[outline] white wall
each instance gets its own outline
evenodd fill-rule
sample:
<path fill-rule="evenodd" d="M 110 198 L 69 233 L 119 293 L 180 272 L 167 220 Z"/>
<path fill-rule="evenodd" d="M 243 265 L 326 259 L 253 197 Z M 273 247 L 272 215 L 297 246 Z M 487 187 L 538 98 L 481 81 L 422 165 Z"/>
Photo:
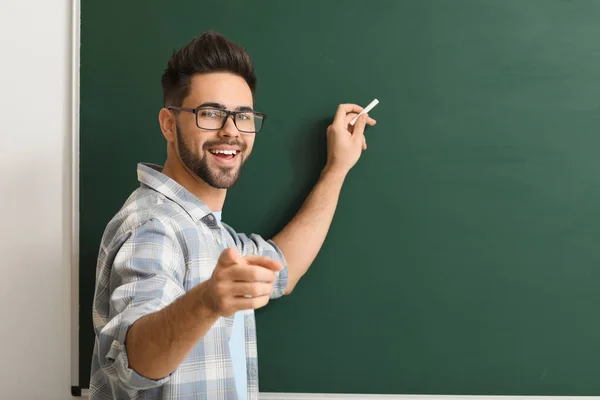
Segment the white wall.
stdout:
<path fill-rule="evenodd" d="M 71 217 L 71 30 L 72 6 L 70 0 L 0 0 L 0 273 L 0 342 L 2 346 L 0 361 L 0 398 L 5 399 L 70 399 L 71 373 L 71 241 L 70 229 Z"/>

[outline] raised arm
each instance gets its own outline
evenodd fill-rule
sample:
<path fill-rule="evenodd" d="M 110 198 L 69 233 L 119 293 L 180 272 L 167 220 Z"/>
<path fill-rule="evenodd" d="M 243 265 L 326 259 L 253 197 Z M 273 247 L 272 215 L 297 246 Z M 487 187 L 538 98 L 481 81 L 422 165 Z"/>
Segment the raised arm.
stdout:
<path fill-rule="evenodd" d="M 352 104 L 343 104 L 338 107 L 333 123 L 327 128 L 328 156 L 327 163 L 317 183 L 294 218 L 273 239 L 285 256 L 288 266 L 288 283 L 286 294 L 290 293 L 300 279 L 306 272 L 316 257 L 323 244 L 334 215 L 342 186 L 348 172 L 357 162 L 366 146 L 364 131 L 366 125 L 375 125 L 376 121 L 366 115 L 361 116 L 354 126 L 349 125 L 350 121 L 364 109 L 360 106 Z"/>

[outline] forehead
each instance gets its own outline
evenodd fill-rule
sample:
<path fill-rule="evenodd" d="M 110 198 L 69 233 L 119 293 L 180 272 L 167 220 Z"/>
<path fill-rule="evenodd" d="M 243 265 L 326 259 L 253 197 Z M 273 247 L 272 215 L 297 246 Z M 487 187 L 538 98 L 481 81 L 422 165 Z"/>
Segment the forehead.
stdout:
<path fill-rule="evenodd" d="M 253 107 L 253 96 L 250 88 L 244 79 L 240 76 L 225 72 L 210 73 L 198 74 L 192 77 L 190 91 L 184 102 L 184 106 L 189 107 L 195 107 L 203 103 L 207 102 L 223 104 L 229 109 L 233 109 L 244 106 L 249 107 Z"/>

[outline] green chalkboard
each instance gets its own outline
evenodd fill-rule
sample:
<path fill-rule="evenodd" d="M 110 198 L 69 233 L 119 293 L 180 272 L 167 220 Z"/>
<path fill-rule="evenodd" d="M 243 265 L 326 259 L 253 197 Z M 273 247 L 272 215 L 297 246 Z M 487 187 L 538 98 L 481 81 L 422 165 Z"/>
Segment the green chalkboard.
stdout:
<path fill-rule="evenodd" d="M 80 385 L 87 388 L 93 343 L 91 309 L 98 244 L 107 222 L 136 187 L 136 162 L 164 162 L 165 144 L 156 120 L 161 104 L 160 76 L 172 51 L 210 28 L 245 46 L 253 56 L 259 79 L 256 108 L 270 116 L 238 185 L 229 192 L 223 219 L 241 232 L 272 236 L 291 218 L 314 183 L 325 161 L 325 131 L 339 102 L 366 104 L 376 97 L 381 101 L 372 113 L 379 125 L 367 131 L 369 148 L 345 182 L 336 216 L 321 253 L 294 293 L 257 313 L 261 391 L 420 394 L 600 395 L 600 0 L 353 0 L 253 1 L 82 1 L 81 93 L 80 258 Z"/>

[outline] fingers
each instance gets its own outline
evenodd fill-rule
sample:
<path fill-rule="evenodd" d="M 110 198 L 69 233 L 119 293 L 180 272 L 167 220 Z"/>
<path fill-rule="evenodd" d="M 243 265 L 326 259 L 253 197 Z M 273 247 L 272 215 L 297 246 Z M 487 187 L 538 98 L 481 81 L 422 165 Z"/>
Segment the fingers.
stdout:
<path fill-rule="evenodd" d="M 368 119 L 368 115 L 364 114 L 359 117 L 354 126 L 354 128 L 352 132 L 352 139 L 356 141 L 360 141 L 364 149 L 366 145 L 364 134 L 365 127 Z"/>
<path fill-rule="evenodd" d="M 359 114 L 358 113 L 353 113 L 355 112 L 347 114 L 345 118 L 344 119 L 345 126 L 350 125 L 351 121 Z"/>
<path fill-rule="evenodd" d="M 280 262 L 276 261 L 269 257 L 249 255 L 244 257 L 244 259 L 248 264 L 255 265 L 274 271 L 280 271 L 283 267 Z"/>
<path fill-rule="evenodd" d="M 362 115 L 357 121 L 354 126 L 350 128 L 353 135 L 354 137 L 354 133 L 357 133 L 356 137 L 362 136 L 362 149 L 365 150 L 367 149 L 366 137 L 364 135 L 365 125 L 373 126 L 376 124 L 376 120 L 370 117 L 369 118 L 367 113 L 367 119 L 363 122 L 362 127 L 360 131 L 357 131 L 356 127 L 359 123 L 361 119 L 363 119 L 365 115 Z M 347 119 L 349 124 L 354 117 L 355 114 L 349 114 L 349 116 Z M 362 132 L 362 134 L 359 133 Z"/>
<path fill-rule="evenodd" d="M 265 295 L 261 296 L 249 298 L 241 297 L 236 297 L 231 299 L 231 308 L 238 310 L 258 309 L 267 305 L 270 299 L 270 295 Z"/>
<path fill-rule="evenodd" d="M 223 296 L 218 299 L 219 316 L 232 316 L 236 312 L 243 310 L 256 309 L 263 307 L 270 301 L 270 294 L 271 293 L 253 297 L 237 296 Z"/>
<path fill-rule="evenodd" d="M 230 268 L 227 272 L 227 278 L 232 281 L 241 282 L 265 282 L 270 283 L 274 281 L 276 277 L 275 272 L 269 269 L 260 266 L 252 265 L 240 265 Z"/>
<path fill-rule="evenodd" d="M 251 264 L 265 268 L 272 271 L 280 271 L 283 267 L 280 262 L 276 261 L 269 257 L 249 255 L 244 257 L 240 256 L 235 249 L 231 248 L 226 248 L 221 254 L 219 258 L 218 263 L 224 266 L 230 266 L 238 264 L 247 265 Z"/>
<path fill-rule="evenodd" d="M 243 297 L 248 296 L 253 298 L 268 295 L 272 292 L 273 285 L 271 283 L 255 282 L 234 282 L 231 288 L 231 295 L 238 297 Z"/>
<path fill-rule="evenodd" d="M 210 286 L 215 299 L 215 310 L 222 316 L 229 316 L 239 310 L 256 309 L 262 307 L 268 303 L 276 276 L 276 272 L 283 268 L 281 263 L 268 257 L 258 256 L 249 256 L 241 257 L 235 249 L 229 248 L 222 251 L 217 265 L 210 280 Z"/>
<path fill-rule="evenodd" d="M 334 119 L 334 125 L 336 122 L 339 123 L 343 122 L 346 120 L 347 114 L 352 113 L 359 114 L 363 109 L 364 108 L 360 106 L 355 104 L 340 104 L 337 109 Z"/>
<path fill-rule="evenodd" d="M 345 124 L 348 125 L 349 125 L 352 120 L 356 117 L 357 113 L 350 113 L 346 116 L 345 120 Z M 367 125 L 372 126 L 373 126 L 378 122 L 374 119 L 369 117 L 367 121 Z"/>

